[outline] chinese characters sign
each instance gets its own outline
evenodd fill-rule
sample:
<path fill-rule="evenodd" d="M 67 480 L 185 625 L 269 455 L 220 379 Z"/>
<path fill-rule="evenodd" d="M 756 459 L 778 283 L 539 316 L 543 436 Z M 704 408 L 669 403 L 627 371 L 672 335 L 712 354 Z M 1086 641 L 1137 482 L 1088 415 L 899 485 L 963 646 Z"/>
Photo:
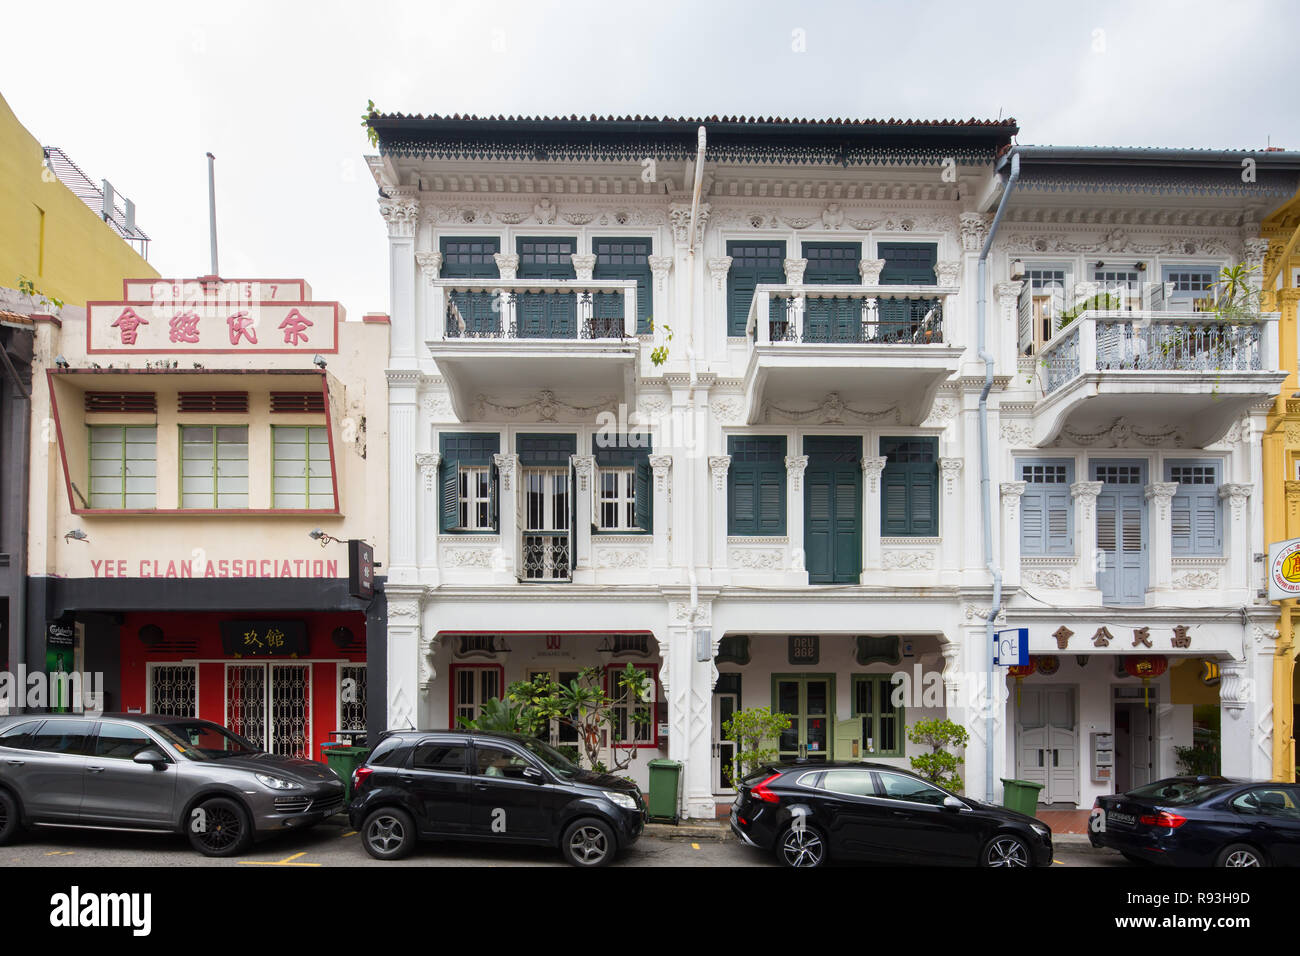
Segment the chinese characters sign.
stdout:
<path fill-rule="evenodd" d="M 230 657 L 305 657 L 309 655 L 309 643 L 306 622 L 302 620 L 238 620 L 221 622 L 219 626 L 224 653 Z"/>
<path fill-rule="evenodd" d="M 308 301 L 309 289 L 299 280 L 196 281 L 158 280 L 126 280 L 126 300 L 87 303 L 87 349 L 89 353 L 150 354 L 268 352 L 332 353 L 337 351 L 337 324 L 341 318 L 339 303 Z"/>

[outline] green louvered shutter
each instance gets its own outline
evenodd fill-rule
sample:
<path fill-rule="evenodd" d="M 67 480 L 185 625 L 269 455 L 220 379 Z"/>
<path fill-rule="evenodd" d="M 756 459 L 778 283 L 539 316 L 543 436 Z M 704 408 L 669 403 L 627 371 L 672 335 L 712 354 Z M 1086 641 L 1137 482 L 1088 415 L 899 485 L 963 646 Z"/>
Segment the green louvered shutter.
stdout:
<path fill-rule="evenodd" d="M 494 526 L 498 529 L 496 510 L 497 475 L 494 465 L 494 456 L 499 450 L 500 436 L 496 433 L 443 433 L 439 435 L 440 463 L 440 480 L 439 529 L 445 532 L 458 530 L 461 526 L 459 511 L 460 471 L 462 467 L 488 467 L 492 469 L 489 487 L 489 506 Z"/>
<path fill-rule="evenodd" d="M 938 484 L 937 465 L 913 465 L 909 479 L 910 528 L 907 534 L 916 536 L 931 537 L 938 535 Z"/>
<path fill-rule="evenodd" d="M 651 472 L 651 466 L 646 458 L 641 458 L 636 461 L 634 476 L 635 504 L 635 522 L 638 529 L 648 532 L 653 531 L 653 502 Z"/>
<path fill-rule="evenodd" d="M 495 256 L 500 250 L 500 239 L 495 237 L 441 237 L 440 242 L 442 261 L 439 274 L 443 279 L 464 278 L 499 278 Z M 499 332 L 500 309 L 494 307 L 495 294 L 489 291 L 453 292 L 450 297 L 465 323 L 467 334 L 471 336 L 495 335 Z"/>
<path fill-rule="evenodd" d="M 616 237 L 593 239 L 592 249 L 596 258 L 593 279 L 632 280 L 637 281 L 637 334 L 648 334 L 650 330 L 652 295 L 652 276 L 648 261 L 652 246 L 650 238 L 627 238 Z M 622 295 L 613 293 L 602 293 L 594 296 L 595 317 L 610 321 L 622 319 L 623 311 Z"/>
<path fill-rule="evenodd" d="M 938 482 L 937 439 L 926 437 L 881 439 L 881 448 L 886 461 L 882 476 L 882 527 L 884 535 L 932 537 L 938 535 Z"/>
<path fill-rule="evenodd" d="M 810 470 L 805 473 L 806 491 L 805 540 L 804 544 L 806 567 L 811 582 L 829 581 L 832 574 L 832 513 L 833 473 L 828 470 Z"/>
<path fill-rule="evenodd" d="M 728 476 L 728 533 L 736 535 L 785 535 L 786 523 L 785 469 L 786 441 L 783 436 L 730 436 L 728 446 L 732 461 Z"/>
<path fill-rule="evenodd" d="M 923 285 L 934 285 L 937 281 L 935 271 L 937 256 L 937 243 L 879 243 L 878 248 L 878 257 L 886 261 L 880 276 L 880 284 Z"/>
<path fill-rule="evenodd" d="M 766 242 L 734 241 L 727 243 L 727 253 L 732 259 L 727 281 L 728 336 L 744 336 L 753 297 L 757 284 L 780 284 L 785 282 L 784 262 L 785 242 Z"/>
<path fill-rule="evenodd" d="M 460 526 L 459 515 L 459 465 L 457 460 L 444 457 L 440 460 L 441 482 L 440 530 L 446 532 L 455 530 Z"/>

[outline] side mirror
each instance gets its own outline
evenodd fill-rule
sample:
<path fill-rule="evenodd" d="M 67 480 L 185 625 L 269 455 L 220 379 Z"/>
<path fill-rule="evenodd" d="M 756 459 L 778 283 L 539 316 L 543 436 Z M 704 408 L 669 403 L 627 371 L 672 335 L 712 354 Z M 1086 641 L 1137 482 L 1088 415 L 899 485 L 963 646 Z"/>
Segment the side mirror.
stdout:
<path fill-rule="evenodd" d="M 967 809 L 966 805 L 960 800 L 953 796 L 946 796 L 942 805 L 944 809 L 951 810 L 958 810 Z"/>
<path fill-rule="evenodd" d="M 154 747 L 149 747 L 137 753 L 133 759 L 136 764 L 148 764 L 158 768 L 165 765 L 169 762 L 160 750 Z"/>

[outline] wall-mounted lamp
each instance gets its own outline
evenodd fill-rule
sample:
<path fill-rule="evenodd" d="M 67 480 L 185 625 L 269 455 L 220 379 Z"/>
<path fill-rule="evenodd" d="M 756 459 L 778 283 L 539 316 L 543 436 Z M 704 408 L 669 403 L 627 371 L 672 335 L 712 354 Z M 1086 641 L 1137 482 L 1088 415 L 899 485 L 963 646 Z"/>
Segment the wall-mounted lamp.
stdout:
<path fill-rule="evenodd" d="M 1098 260 L 1095 264 L 1095 269 L 1103 269 L 1105 266 L 1105 261 Z"/>
<path fill-rule="evenodd" d="M 1012 280 L 1018 280 L 1023 279 L 1025 274 L 1023 260 L 1016 259 L 1011 261 L 1011 276 Z"/>
<path fill-rule="evenodd" d="M 54 361 L 56 366 L 61 369 L 65 369 L 70 368 L 70 364 L 62 354 L 60 354 L 55 357 Z"/>
<path fill-rule="evenodd" d="M 330 543 L 343 543 L 342 540 L 330 535 L 318 527 L 309 532 L 309 537 L 315 540 L 318 540 L 322 547 L 326 546 Z"/>
<path fill-rule="evenodd" d="M 1134 264 L 1134 269 L 1140 272 L 1146 270 L 1147 266 L 1146 262 L 1142 261 L 1139 261 Z"/>
<path fill-rule="evenodd" d="M 313 364 L 322 369 L 326 369 L 326 362 L 322 356 L 318 354 L 313 357 Z"/>
<path fill-rule="evenodd" d="M 81 541 L 88 541 L 88 537 L 86 533 L 78 527 L 64 534 L 65 540 L 70 539 Z"/>

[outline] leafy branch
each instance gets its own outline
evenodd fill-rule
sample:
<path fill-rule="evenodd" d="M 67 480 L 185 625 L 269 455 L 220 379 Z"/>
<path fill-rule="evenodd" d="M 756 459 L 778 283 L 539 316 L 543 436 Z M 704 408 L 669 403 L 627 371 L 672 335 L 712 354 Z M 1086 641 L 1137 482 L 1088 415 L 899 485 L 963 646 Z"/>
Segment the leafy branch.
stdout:
<path fill-rule="evenodd" d="M 379 137 L 377 132 L 371 125 L 371 121 L 380 115 L 372 99 L 368 101 L 366 110 L 361 116 L 361 126 L 365 128 L 367 137 L 369 142 L 372 147 L 378 148 L 379 144 Z"/>
<path fill-rule="evenodd" d="M 21 274 L 18 279 L 18 288 L 20 292 L 28 297 L 34 303 L 39 301 L 39 306 L 46 306 L 53 305 L 58 312 L 64 307 L 64 301 L 52 296 L 48 296 L 36 287 L 34 281 Z"/>

